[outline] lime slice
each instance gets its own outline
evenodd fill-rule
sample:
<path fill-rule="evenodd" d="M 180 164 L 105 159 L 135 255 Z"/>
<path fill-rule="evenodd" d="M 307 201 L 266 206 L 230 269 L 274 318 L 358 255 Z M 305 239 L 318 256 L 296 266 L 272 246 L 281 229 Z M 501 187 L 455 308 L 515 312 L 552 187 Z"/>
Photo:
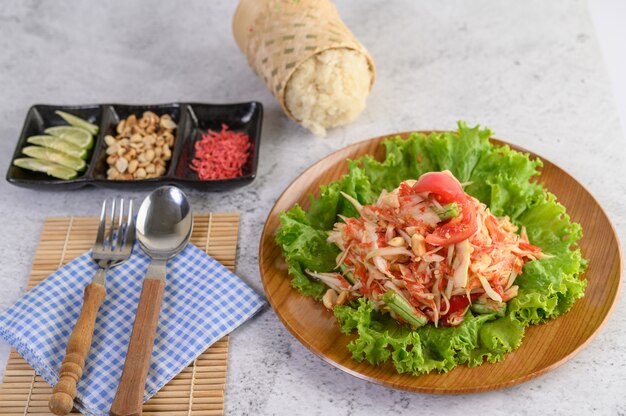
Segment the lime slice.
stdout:
<path fill-rule="evenodd" d="M 45 160 L 29 158 L 18 158 L 13 161 L 13 164 L 22 168 L 34 171 L 42 172 L 59 179 L 67 180 L 75 178 L 77 176 L 77 172 L 73 170 L 55 163 Z"/>
<path fill-rule="evenodd" d="M 93 137 L 91 133 L 86 130 L 82 128 L 70 126 L 59 126 L 55 127 L 51 127 L 44 130 L 45 133 L 54 136 L 59 137 L 72 143 L 81 148 L 86 149 L 91 149 L 93 146 Z"/>
<path fill-rule="evenodd" d="M 91 123 L 74 115 L 61 111 L 54 112 L 61 117 L 67 122 L 71 125 L 76 127 L 81 128 L 89 132 L 90 134 L 95 135 L 99 132 L 99 127 Z"/>
<path fill-rule="evenodd" d="M 47 160 L 80 172 L 81 171 L 85 170 L 86 162 L 82 159 L 70 156 L 57 150 L 38 146 L 28 146 L 22 149 L 23 153 L 31 157 L 38 159 Z"/>
<path fill-rule="evenodd" d="M 28 143 L 37 145 L 60 151 L 68 155 L 73 157 L 82 159 L 86 159 L 88 151 L 79 147 L 78 147 L 71 142 L 65 140 L 58 137 L 51 136 L 45 135 L 40 135 L 36 136 L 32 136 L 27 139 Z"/>

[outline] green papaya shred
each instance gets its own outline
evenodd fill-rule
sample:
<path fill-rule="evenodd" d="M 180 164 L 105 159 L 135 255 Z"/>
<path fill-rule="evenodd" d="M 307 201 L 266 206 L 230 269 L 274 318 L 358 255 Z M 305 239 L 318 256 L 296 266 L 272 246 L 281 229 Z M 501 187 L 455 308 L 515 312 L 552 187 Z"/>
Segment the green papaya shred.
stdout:
<path fill-rule="evenodd" d="M 469 310 L 464 321 L 458 327 L 436 327 L 430 324 L 414 330 L 375 310 L 371 301 L 363 298 L 333 309 L 341 331 L 347 334 L 356 333 L 356 338 L 347 345 L 354 359 L 377 365 L 391 360 L 399 373 L 423 374 L 434 370 L 447 372 L 460 363 L 473 367 L 486 362 L 496 362 L 521 344 L 527 325 L 543 323 L 568 311 L 577 299 L 583 297 L 587 281 L 580 276 L 586 267 L 586 262 L 577 243 L 583 235 L 580 225 L 571 221 L 564 208 L 538 181 L 541 159 L 531 159 L 528 154 L 490 143 L 491 131 L 459 122 L 457 132 L 414 133 L 407 139 L 396 137 L 385 140 L 386 158 L 382 163 L 367 155 L 356 161 L 348 161 L 349 173 L 337 181 L 320 187 L 319 197 L 310 196 L 310 207 L 307 213 L 298 204 L 280 215 L 281 225 L 276 240 L 288 265 L 292 286 L 303 295 L 321 299 L 326 289 L 324 284 L 307 276 L 304 269 L 327 273 L 335 268 L 335 259 L 339 252 L 336 246 L 326 241 L 327 234 L 340 215 L 354 217 L 358 215 L 354 208 L 339 192 L 345 192 L 364 204 L 373 204 L 383 189 L 390 191 L 403 180 L 419 178 L 424 172 L 450 170 L 465 187 L 466 192 L 485 203 L 496 216 L 508 215 L 516 225 L 525 227 L 531 243 L 540 247 L 549 257 L 526 263 L 516 282 L 519 286 L 518 296 L 508 302 L 504 316 L 493 314 L 474 315 Z"/>

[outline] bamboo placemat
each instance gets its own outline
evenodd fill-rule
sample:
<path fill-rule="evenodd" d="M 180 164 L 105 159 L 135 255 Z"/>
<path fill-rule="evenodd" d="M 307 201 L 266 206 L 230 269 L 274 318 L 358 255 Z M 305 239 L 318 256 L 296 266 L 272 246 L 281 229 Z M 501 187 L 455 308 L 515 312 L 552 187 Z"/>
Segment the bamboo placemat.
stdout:
<path fill-rule="evenodd" d="M 208 416 L 224 414 L 224 390 L 226 378 L 229 339 L 227 335 L 201 354 L 195 361 L 172 380 L 144 405 L 143 414 L 147 416 L 178 415 Z M 27 288 L 29 290 L 63 265 L 90 249 L 95 237 L 98 221 L 95 217 L 67 217 L 65 218 L 49 218 L 45 221 L 33 264 Z M 0 415 L 51 415 L 46 406 L 52 389 L 13 348 L 9 357 L 0 391 Z M 194 225 L 191 242 L 233 271 L 235 267 L 236 251 L 239 223 L 239 213 L 215 213 L 194 216 Z M 78 413 L 75 409 L 72 413 Z"/>

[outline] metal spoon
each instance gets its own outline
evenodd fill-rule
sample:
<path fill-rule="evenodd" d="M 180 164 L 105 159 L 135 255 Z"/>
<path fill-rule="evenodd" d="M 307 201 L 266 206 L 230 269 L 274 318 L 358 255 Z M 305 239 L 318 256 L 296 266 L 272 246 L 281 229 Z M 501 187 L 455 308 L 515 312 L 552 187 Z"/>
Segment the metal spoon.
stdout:
<path fill-rule="evenodd" d="M 155 190 L 145 198 L 139 209 L 136 222 L 136 234 L 140 247 L 152 258 L 144 281 L 120 382 L 111 409 L 111 415 L 118 416 L 141 415 L 146 378 L 149 369 L 151 356 L 165 283 L 167 261 L 182 251 L 189 242 L 193 225 L 193 219 L 190 205 L 185 194 L 176 187 L 164 186 Z"/>

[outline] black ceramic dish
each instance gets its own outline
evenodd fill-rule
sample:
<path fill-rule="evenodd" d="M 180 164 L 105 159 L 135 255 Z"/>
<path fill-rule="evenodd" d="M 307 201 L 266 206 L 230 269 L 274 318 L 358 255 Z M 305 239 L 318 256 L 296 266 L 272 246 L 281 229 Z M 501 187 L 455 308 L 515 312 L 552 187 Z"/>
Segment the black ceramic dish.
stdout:
<path fill-rule="evenodd" d="M 11 164 L 6 175 L 7 181 L 17 186 L 39 189 L 56 190 L 67 190 L 80 188 L 89 185 L 122 189 L 146 189 L 168 184 L 179 185 L 205 191 L 222 191 L 245 185 L 253 181 L 256 175 L 259 153 L 263 113 L 262 105 L 258 101 L 233 104 L 178 103 L 157 105 L 121 105 L 115 104 L 68 106 L 34 105 L 29 110 L 16 148 L 11 161 L 22 156 L 22 149 L 26 146 L 28 137 L 42 133 L 48 127 L 68 124 L 54 112 L 60 110 L 76 115 L 99 126 L 100 130 L 94 146 L 87 158 L 88 166 L 85 172 L 71 180 L 60 180 L 44 174 L 23 169 Z M 106 180 L 107 163 L 106 144 L 103 138 L 108 134 L 113 134 L 117 123 L 131 114 L 135 114 L 139 117 L 148 109 L 159 115 L 170 114 L 178 125 L 171 159 L 166 166 L 166 172 L 163 177 L 139 180 Z M 194 155 L 194 145 L 208 129 L 221 130 L 223 124 L 228 125 L 230 130 L 244 132 L 249 136 L 251 145 L 249 158 L 243 168 L 243 175 L 232 179 L 204 181 L 198 179 L 196 173 L 188 167 Z"/>

